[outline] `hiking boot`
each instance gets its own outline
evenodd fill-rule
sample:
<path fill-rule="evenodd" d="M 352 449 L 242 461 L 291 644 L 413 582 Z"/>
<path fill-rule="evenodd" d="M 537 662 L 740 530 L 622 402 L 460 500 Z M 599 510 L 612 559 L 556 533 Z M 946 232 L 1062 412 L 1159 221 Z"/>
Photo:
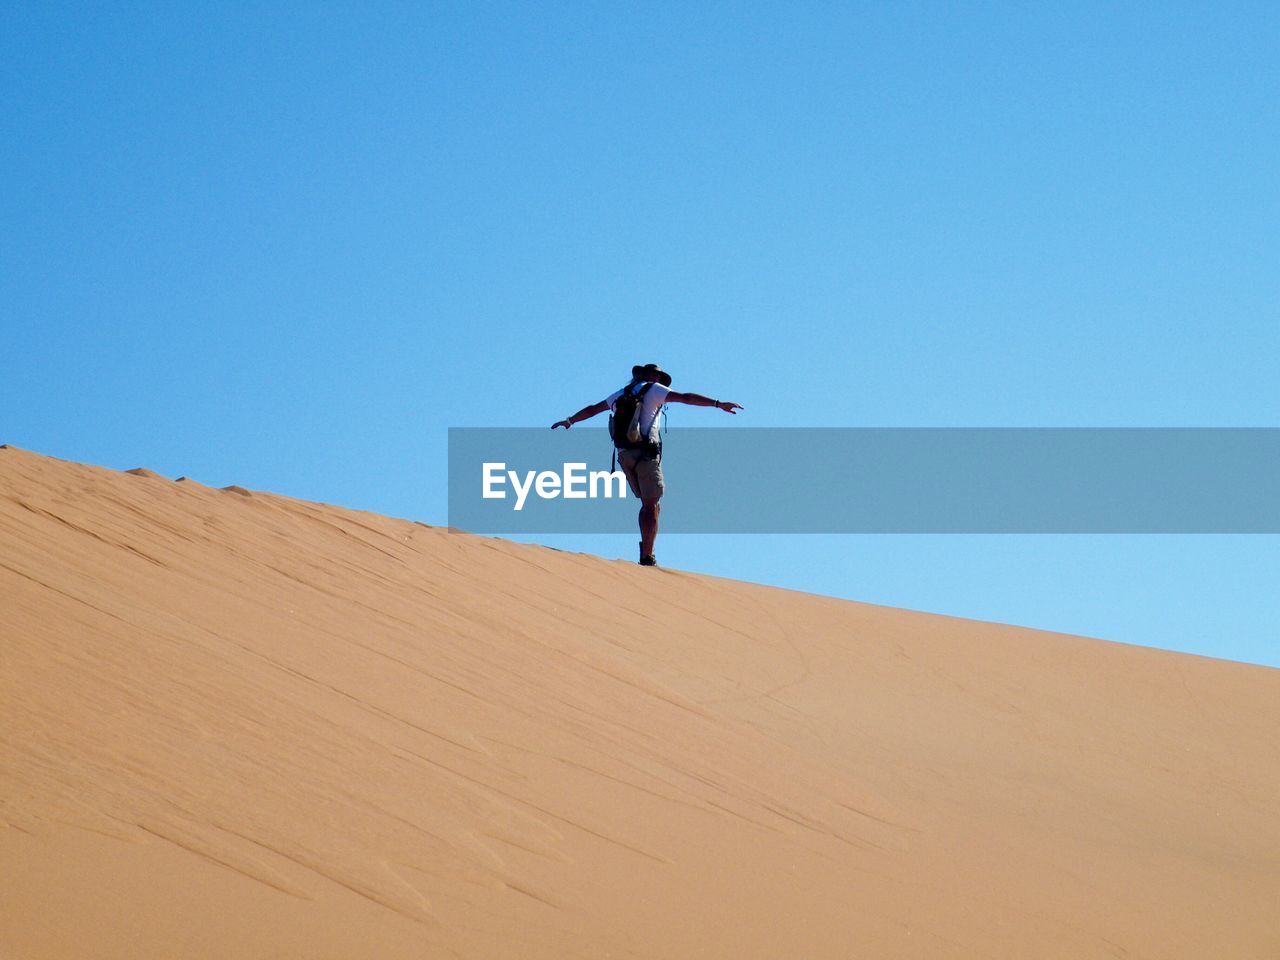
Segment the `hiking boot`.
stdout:
<path fill-rule="evenodd" d="M 639 564 L 643 566 L 655 566 L 657 565 L 655 556 L 651 554 L 647 555 L 640 556 Z"/>

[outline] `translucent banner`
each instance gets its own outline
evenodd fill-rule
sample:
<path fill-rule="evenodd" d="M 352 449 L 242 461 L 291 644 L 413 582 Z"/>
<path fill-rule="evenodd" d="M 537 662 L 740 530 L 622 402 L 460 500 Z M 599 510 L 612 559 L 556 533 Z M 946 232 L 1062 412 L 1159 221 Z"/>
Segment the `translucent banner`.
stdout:
<path fill-rule="evenodd" d="M 666 533 L 1280 533 L 1280 428 L 680 428 L 665 435 L 661 463 L 665 484 L 661 523 Z M 450 527 L 481 533 L 617 533 L 634 531 L 638 504 L 621 474 L 611 475 L 611 445 L 604 427 L 579 426 L 567 431 L 542 428 L 454 428 L 449 430 L 448 505 Z"/>

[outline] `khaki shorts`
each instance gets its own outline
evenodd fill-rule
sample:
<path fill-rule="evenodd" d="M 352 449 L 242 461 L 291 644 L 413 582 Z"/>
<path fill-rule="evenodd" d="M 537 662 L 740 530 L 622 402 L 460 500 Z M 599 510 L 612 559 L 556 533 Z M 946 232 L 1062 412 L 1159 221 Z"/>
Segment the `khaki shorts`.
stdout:
<path fill-rule="evenodd" d="M 635 496 L 644 500 L 656 500 L 661 498 L 664 492 L 664 481 L 660 460 L 649 457 L 641 451 L 633 450 L 619 450 L 617 455 L 620 469 L 625 473 L 630 487 Z"/>

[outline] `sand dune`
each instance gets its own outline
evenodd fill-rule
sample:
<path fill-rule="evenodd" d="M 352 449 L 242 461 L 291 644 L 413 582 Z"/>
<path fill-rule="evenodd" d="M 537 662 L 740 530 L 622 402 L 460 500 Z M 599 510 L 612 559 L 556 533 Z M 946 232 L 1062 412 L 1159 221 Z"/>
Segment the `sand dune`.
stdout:
<path fill-rule="evenodd" d="M 11 448 L 0 450 L 0 821 L 0 957 L 9 958 L 1019 958 L 1279 958 L 1280 948 L 1280 671 L 1072 637 L 865 605 L 445 532 L 419 524 L 256 492 L 72 464 Z"/>

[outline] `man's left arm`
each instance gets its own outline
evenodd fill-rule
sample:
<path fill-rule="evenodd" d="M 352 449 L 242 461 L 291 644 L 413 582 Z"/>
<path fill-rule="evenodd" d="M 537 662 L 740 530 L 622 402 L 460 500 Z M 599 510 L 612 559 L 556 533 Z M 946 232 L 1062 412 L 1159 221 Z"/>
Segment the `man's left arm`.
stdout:
<path fill-rule="evenodd" d="M 693 392 L 683 393 L 671 391 L 666 398 L 666 403 L 681 403 L 694 406 L 714 407 L 728 413 L 736 414 L 737 410 L 744 409 L 741 405 L 734 402 L 714 399 Z"/>
<path fill-rule="evenodd" d="M 552 425 L 552 429 L 561 427 L 568 429 L 574 424 L 595 416 L 610 408 L 607 401 L 602 401 L 583 408 L 564 420 L 558 421 Z"/>

